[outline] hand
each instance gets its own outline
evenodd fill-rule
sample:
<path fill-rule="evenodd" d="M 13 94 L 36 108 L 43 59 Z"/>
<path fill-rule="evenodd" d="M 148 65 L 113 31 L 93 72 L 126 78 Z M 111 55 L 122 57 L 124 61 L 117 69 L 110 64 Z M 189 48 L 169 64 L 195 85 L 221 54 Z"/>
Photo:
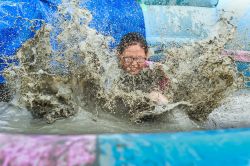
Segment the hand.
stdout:
<path fill-rule="evenodd" d="M 167 98 L 159 92 L 155 91 L 152 91 L 148 96 L 150 100 L 154 102 L 158 105 L 166 105 L 168 102 Z"/>

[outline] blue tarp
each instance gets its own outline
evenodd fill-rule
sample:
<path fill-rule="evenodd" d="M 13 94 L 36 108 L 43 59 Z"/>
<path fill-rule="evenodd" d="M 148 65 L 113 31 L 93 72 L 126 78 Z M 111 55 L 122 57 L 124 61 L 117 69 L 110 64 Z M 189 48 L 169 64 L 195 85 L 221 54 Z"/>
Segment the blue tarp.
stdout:
<path fill-rule="evenodd" d="M 0 3 L 0 72 L 8 65 L 4 62 L 3 57 L 11 56 L 15 54 L 18 48 L 20 48 L 23 43 L 34 36 L 36 30 L 38 30 L 41 26 L 43 21 L 50 22 L 53 18 L 53 14 L 57 11 L 57 7 L 61 2 L 61 0 L 2 0 Z M 114 0 L 97 0 L 83 1 L 81 5 L 87 8 L 92 13 L 93 17 L 90 27 L 95 28 L 99 32 L 105 35 L 110 35 L 115 38 L 115 43 L 113 43 L 109 46 L 113 47 L 117 44 L 123 35 L 129 32 L 139 32 L 145 36 L 145 28 L 142 10 L 138 4 L 133 0 L 120 1 Z M 0 83 L 3 83 L 4 81 L 3 77 L 0 74 Z M 32 23 L 28 20 L 33 20 L 33 23 Z M 34 30 L 31 30 L 31 26 L 34 29 Z"/>

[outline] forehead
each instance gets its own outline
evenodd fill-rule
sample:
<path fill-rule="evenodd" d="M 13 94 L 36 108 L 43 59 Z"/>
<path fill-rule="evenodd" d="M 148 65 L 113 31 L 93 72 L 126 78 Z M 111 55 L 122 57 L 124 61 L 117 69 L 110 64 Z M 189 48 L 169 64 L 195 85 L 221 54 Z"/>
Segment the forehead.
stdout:
<path fill-rule="evenodd" d="M 139 44 L 135 44 L 137 45 L 133 45 L 129 46 L 124 50 L 123 55 L 126 56 L 146 56 L 145 51 Z"/>

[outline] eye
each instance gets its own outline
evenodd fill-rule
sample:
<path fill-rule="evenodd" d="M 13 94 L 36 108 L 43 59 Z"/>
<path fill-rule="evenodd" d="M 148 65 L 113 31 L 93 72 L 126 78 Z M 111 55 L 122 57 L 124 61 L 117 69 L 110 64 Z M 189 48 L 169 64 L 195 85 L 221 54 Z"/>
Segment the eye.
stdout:
<path fill-rule="evenodd" d="M 129 63 L 133 61 L 133 58 L 129 57 L 124 57 L 123 60 L 127 63 Z"/>
<path fill-rule="evenodd" d="M 142 63 L 147 59 L 145 58 L 141 58 L 143 57 L 135 59 L 138 61 L 136 62 Z"/>

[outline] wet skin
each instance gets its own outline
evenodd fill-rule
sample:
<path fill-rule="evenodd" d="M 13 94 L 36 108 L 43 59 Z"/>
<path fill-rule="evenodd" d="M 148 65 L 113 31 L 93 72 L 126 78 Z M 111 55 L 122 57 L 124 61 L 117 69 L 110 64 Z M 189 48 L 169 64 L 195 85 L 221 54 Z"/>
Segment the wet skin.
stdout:
<path fill-rule="evenodd" d="M 134 45 L 132 45 L 125 49 L 123 53 L 119 56 L 121 65 L 124 70 L 132 75 L 136 75 L 140 73 L 141 70 L 143 70 L 145 62 L 147 58 L 147 54 L 146 54 L 144 49 L 138 44 Z"/>

